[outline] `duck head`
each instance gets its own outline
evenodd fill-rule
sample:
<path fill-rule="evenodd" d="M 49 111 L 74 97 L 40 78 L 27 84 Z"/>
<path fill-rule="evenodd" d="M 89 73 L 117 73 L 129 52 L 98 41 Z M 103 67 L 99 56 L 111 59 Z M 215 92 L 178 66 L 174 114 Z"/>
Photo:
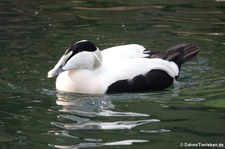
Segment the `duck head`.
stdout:
<path fill-rule="evenodd" d="M 92 42 L 86 40 L 82 40 L 73 44 L 68 48 L 64 54 L 60 59 L 53 69 L 48 72 L 48 78 L 54 77 L 64 71 L 78 69 L 94 69 L 100 66 L 102 61 L 102 57 L 101 52 Z"/>

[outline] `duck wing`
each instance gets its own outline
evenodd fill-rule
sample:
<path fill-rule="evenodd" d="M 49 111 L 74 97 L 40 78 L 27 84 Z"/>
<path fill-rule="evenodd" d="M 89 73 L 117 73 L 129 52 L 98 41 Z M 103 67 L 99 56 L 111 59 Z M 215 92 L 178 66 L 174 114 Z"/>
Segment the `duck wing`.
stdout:
<path fill-rule="evenodd" d="M 167 50 L 163 52 L 144 52 L 144 49 L 139 51 L 135 51 L 129 50 L 125 48 L 121 50 L 121 59 L 118 57 L 113 57 L 113 50 L 111 56 L 108 60 L 109 63 L 115 65 L 109 68 L 115 68 L 108 74 L 113 74 L 112 79 L 109 84 L 107 88 L 106 93 L 132 92 L 137 92 L 157 90 L 161 90 L 166 88 L 173 84 L 173 81 L 178 78 L 179 74 L 179 69 L 182 64 L 190 60 L 195 57 L 199 53 L 200 49 L 192 44 L 187 43 L 183 43 L 172 47 Z M 136 53 L 134 57 L 132 52 Z M 115 51 L 120 49 L 119 47 Z M 128 56 L 122 55 L 127 54 Z M 123 58 L 122 56 L 127 57 Z M 141 54 L 139 58 L 139 54 Z M 112 50 L 114 49 L 109 49 Z"/>
<path fill-rule="evenodd" d="M 177 45 L 176 45 L 170 48 L 163 52 L 148 52 L 149 56 L 149 58 L 158 58 L 166 60 L 175 62 L 178 66 L 180 69 L 181 65 L 197 56 L 200 50 L 200 49 L 192 44 L 188 43 L 182 43 Z"/>
<path fill-rule="evenodd" d="M 149 55 L 144 52 L 145 50 L 146 49 L 142 46 L 137 44 L 128 44 L 126 45 L 116 46 L 109 48 L 106 49 L 101 51 L 104 58 L 105 57 L 116 57 L 133 58 L 141 58 L 146 57 Z"/>
<path fill-rule="evenodd" d="M 162 59 L 156 58 L 151 59 L 147 58 L 118 58 L 114 59 L 114 57 L 110 57 L 109 59 L 103 60 L 103 65 L 97 70 L 95 74 L 97 75 L 99 80 L 102 80 L 104 86 L 105 84 L 106 92 L 107 93 L 130 92 L 138 92 L 143 91 L 158 90 L 163 89 L 169 86 L 173 83 L 174 78 L 178 75 L 179 71 L 177 66 L 174 62 L 170 62 Z"/>

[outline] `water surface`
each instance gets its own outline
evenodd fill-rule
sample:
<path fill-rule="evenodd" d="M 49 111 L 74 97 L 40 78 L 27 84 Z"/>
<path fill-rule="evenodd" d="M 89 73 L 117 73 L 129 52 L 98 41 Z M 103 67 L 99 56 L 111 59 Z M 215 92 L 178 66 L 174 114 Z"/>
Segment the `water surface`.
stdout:
<path fill-rule="evenodd" d="M 144 0 L 136 1 L 106 1 L 102 0 L 94 1 L 52 1 L 2 0 L 0 4 L 0 34 L 0 65 L 0 148 L 93 148 L 138 148 L 142 149 L 157 148 L 178 148 L 186 143 L 202 143 L 225 144 L 225 99 L 225 66 L 225 41 L 225 2 L 221 0 L 184 0 L 180 1 L 176 0 L 167 1 L 163 0 L 151 1 Z M 101 49 L 116 45 L 135 43 L 140 44 L 151 50 L 163 50 L 180 42 L 190 42 L 200 47 L 201 52 L 198 58 L 184 65 L 180 74 L 179 83 L 163 91 L 142 93 L 105 95 L 98 96 L 75 94 L 65 94 L 57 93 L 54 88 L 54 79 L 47 79 L 47 73 L 55 64 L 68 46 L 73 42 L 82 39 L 91 40 Z"/>

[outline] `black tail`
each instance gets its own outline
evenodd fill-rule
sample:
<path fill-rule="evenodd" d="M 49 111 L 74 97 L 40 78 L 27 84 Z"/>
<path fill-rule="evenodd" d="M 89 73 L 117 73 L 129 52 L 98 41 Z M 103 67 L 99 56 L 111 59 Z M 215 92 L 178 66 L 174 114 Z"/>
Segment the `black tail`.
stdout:
<path fill-rule="evenodd" d="M 150 58 L 159 58 L 164 59 L 166 60 L 175 62 L 178 65 L 179 69 L 181 65 L 186 62 L 190 60 L 195 57 L 199 53 L 200 49 L 197 47 L 189 43 L 183 43 L 174 46 L 168 49 L 164 52 L 149 52 Z"/>

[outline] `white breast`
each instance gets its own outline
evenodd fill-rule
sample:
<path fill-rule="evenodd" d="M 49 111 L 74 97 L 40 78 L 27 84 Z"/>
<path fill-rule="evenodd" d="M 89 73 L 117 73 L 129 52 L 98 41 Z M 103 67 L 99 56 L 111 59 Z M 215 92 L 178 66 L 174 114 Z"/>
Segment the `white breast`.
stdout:
<path fill-rule="evenodd" d="M 87 69 L 80 69 L 78 70 L 73 70 L 65 71 L 59 74 L 56 81 L 56 89 L 60 91 L 71 92 L 83 93 L 90 94 L 104 94 L 106 89 L 105 88 L 101 82 L 93 73 L 93 72 Z"/>

